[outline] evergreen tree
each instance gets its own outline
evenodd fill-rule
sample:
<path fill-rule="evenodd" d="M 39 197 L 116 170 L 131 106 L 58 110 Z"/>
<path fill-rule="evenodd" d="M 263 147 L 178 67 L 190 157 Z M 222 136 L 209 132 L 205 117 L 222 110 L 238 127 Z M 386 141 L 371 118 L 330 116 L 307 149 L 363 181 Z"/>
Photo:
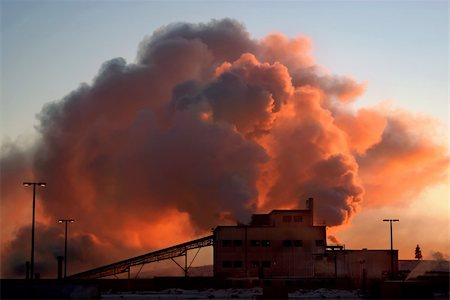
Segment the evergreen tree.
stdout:
<path fill-rule="evenodd" d="M 415 251 L 415 257 L 417 260 L 421 260 L 422 259 L 422 255 L 419 245 L 417 244 Z"/>

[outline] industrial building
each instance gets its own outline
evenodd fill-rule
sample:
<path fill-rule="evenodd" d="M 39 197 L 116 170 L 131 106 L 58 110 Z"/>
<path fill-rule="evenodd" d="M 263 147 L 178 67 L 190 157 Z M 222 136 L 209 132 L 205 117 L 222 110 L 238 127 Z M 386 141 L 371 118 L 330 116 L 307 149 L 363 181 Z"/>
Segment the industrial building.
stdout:
<path fill-rule="evenodd" d="M 326 225 L 314 225 L 313 212 L 313 199 L 309 198 L 307 204 L 307 209 L 301 210 L 274 210 L 267 214 L 254 214 L 249 225 L 219 226 L 214 229 L 214 276 L 221 278 L 248 278 L 252 277 L 263 278 L 350 278 L 356 283 L 362 284 L 369 280 L 378 280 L 386 278 L 391 273 L 391 254 L 394 258 L 394 273 L 397 267 L 397 251 L 383 250 L 345 250 L 343 246 L 329 246 L 326 242 Z"/>
<path fill-rule="evenodd" d="M 291 210 L 274 210 L 267 214 L 254 214 L 249 224 L 241 224 L 230 226 L 217 226 L 213 231 L 213 235 L 205 237 L 178 245 L 72 275 L 68 278 L 77 279 L 92 279 L 106 277 L 126 272 L 130 273 L 130 268 L 134 266 L 142 268 L 142 265 L 162 260 L 184 256 L 184 266 L 174 261 L 184 271 L 186 278 L 189 274 L 189 268 L 192 263 L 188 263 L 188 251 L 213 245 L 213 269 L 214 277 L 218 279 L 328 279 L 344 279 L 350 282 L 355 286 L 363 286 L 371 281 L 380 281 L 397 272 L 398 264 L 398 255 L 397 250 L 349 250 L 339 245 L 327 245 L 326 238 L 326 225 L 315 225 L 313 215 L 313 199 L 309 198 L 305 209 Z"/>
<path fill-rule="evenodd" d="M 326 226 L 313 226 L 312 208 L 307 210 L 274 210 L 268 214 L 253 214 L 250 225 L 222 226 L 216 227 L 214 231 L 214 276 L 219 277 L 314 277 L 314 269 L 315 255 L 324 254 L 326 245 Z"/>

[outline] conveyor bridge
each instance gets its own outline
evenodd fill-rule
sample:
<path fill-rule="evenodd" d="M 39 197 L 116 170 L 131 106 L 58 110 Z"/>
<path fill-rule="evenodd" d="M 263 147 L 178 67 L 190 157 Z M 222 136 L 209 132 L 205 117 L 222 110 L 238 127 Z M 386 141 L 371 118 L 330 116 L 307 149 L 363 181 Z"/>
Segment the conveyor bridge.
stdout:
<path fill-rule="evenodd" d="M 160 250 L 124 260 L 114 263 L 93 269 L 69 276 L 70 279 L 96 279 L 104 277 L 111 276 L 122 273 L 128 272 L 128 277 L 130 274 L 130 268 L 133 266 L 141 266 L 141 270 L 144 265 L 150 263 L 168 259 L 172 259 L 185 273 L 186 277 L 189 269 L 189 268 L 197 255 L 201 247 L 213 246 L 214 235 L 205 237 Z M 187 250 L 198 249 L 198 250 L 188 267 L 187 262 Z M 185 266 L 183 267 L 176 261 L 173 259 L 181 256 L 185 256 Z"/>

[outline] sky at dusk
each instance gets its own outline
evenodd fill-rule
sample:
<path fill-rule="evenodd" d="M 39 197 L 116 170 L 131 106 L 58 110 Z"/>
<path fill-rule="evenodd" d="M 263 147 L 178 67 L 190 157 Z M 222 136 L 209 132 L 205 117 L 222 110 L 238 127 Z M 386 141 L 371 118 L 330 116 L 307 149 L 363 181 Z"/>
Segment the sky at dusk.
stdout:
<path fill-rule="evenodd" d="M 450 246 L 449 225 L 448 137 L 449 1 L 5 1 L 1 2 L 1 250 L 1 277 L 17 276 L 28 258 L 31 212 L 31 190 L 22 187 L 23 180 L 44 180 L 49 186 L 38 190 L 37 217 L 37 267 L 47 271 L 45 261 L 52 261 L 60 249 L 63 228 L 54 221 L 65 216 L 78 220 L 71 226 L 75 272 L 207 235 L 215 225 L 247 220 L 251 212 L 266 213 L 273 209 L 301 208 L 308 196 L 317 199 L 317 220 L 329 224 L 328 233 L 349 249 L 388 249 L 390 226 L 381 219 L 400 218 L 394 225 L 394 245 L 401 259 L 412 259 L 418 243 L 426 260 L 438 252 L 448 258 Z M 109 251 L 111 261 L 104 258 L 103 251 Z"/>

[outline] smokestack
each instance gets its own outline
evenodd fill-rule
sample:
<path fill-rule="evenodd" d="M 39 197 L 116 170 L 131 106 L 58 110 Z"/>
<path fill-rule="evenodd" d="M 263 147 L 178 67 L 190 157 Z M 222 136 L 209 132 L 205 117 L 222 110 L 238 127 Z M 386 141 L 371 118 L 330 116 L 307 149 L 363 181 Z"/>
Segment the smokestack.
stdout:
<path fill-rule="evenodd" d="M 26 261 L 26 277 L 27 281 L 30 277 L 29 274 L 30 276 L 30 262 L 28 261 Z"/>
<path fill-rule="evenodd" d="M 311 221 L 313 226 L 314 222 L 314 199 L 310 197 L 310 198 L 307 199 L 307 207 L 311 212 Z"/>
<path fill-rule="evenodd" d="M 308 198 L 306 202 L 307 209 L 313 211 L 313 198 Z"/>
<path fill-rule="evenodd" d="M 57 256 L 58 265 L 57 268 L 58 268 L 57 271 L 57 279 L 60 280 L 62 279 L 62 269 L 63 261 L 64 257 L 62 256 Z"/>

